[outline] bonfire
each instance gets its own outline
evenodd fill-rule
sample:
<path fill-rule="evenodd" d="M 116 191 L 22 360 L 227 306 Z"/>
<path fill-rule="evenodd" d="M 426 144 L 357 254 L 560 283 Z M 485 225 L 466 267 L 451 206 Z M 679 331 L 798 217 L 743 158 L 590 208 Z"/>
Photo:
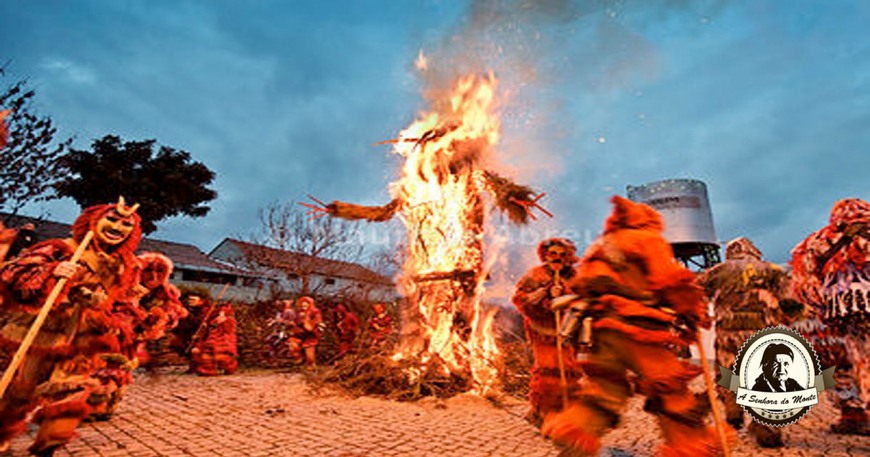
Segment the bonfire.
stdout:
<path fill-rule="evenodd" d="M 419 395 L 420 385 L 451 385 L 450 389 L 435 389 L 432 393 L 461 390 L 487 395 L 498 389 L 497 374 L 499 355 L 492 326 L 495 309 L 484 310 L 481 301 L 487 272 L 484 262 L 484 233 L 489 214 L 495 209 L 506 214 L 512 222 L 523 224 L 534 218 L 533 209 L 552 217 L 538 202 L 545 195 L 493 172 L 501 127 L 497 112 L 497 81 L 494 75 L 471 74 L 457 79 L 446 92 L 430 98 L 431 109 L 398 134 L 397 138 L 379 143 L 391 145 L 393 152 L 404 159 L 401 177 L 390 185 L 391 201 L 384 206 L 364 206 L 337 201 L 327 204 L 311 197 L 317 204 L 304 204 L 316 215 L 326 215 L 353 220 L 385 221 L 397 216 L 403 222 L 407 235 L 407 256 L 398 280 L 400 293 L 406 297 L 402 331 L 394 353 L 378 365 L 374 384 L 385 385 L 384 373 L 395 371 Z M 353 374 L 360 375 L 358 365 Z"/>

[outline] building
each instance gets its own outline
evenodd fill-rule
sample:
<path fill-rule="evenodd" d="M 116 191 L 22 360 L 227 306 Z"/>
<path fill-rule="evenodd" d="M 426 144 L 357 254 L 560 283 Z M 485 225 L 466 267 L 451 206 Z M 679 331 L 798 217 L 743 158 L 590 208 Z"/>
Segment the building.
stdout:
<path fill-rule="evenodd" d="M 308 294 L 351 299 L 362 302 L 382 301 L 387 302 L 395 301 L 398 297 L 393 280 L 358 264 L 344 261 L 315 257 L 305 254 L 258 245 L 227 237 L 213 250 L 209 253 L 209 257 L 244 270 L 258 272 L 259 276 L 269 281 L 270 290 L 278 294 L 291 295 Z"/>
<path fill-rule="evenodd" d="M 217 297 L 228 283 L 229 285 L 221 298 L 232 301 L 253 302 L 268 298 L 263 289 L 263 281 L 254 273 L 225 264 L 210 258 L 197 247 L 189 244 L 178 243 L 147 238 L 142 239 L 138 252 L 158 252 L 172 259 L 174 264 L 174 270 L 170 280 L 175 285 L 181 287 L 203 287 L 209 290 L 213 298 Z"/>

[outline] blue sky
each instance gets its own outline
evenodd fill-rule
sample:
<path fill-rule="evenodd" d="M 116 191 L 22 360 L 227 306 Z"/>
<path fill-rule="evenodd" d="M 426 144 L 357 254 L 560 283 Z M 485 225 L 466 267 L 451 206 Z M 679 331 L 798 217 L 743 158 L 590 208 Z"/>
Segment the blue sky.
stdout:
<path fill-rule="evenodd" d="M 598 233 L 610 208 L 608 198 L 630 186 L 671 178 L 697 178 L 707 184 L 718 239 L 725 241 L 741 235 L 753 239 L 771 261 L 786 262 L 791 248 L 808 234 L 824 225 L 834 201 L 847 197 L 869 198 L 870 132 L 870 3 L 862 1 L 568 1 L 399 1 L 229 1 L 34 0 L 0 2 L 0 61 L 11 61 L 5 81 L 27 77 L 36 90 L 39 113 L 53 117 L 62 136 L 74 136 L 76 148 L 88 148 L 94 139 L 113 133 L 127 140 L 156 139 L 159 144 L 186 150 L 217 173 L 214 187 L 220 194 L 207 218 L 161 221 L 156 238 L 192 243 L 209 252 L 223 237 L 247 235 L 259 230 L 258 210 L 271 203 L 304 201 L 309 193 L 322 199 L 381 205 L 389 200 L 387 184 L 397 178 L 399 163 L 379 141 L 395 137 L 425 106 L 421 93 L 427 82 L 412 66 L 420 50 L 429 56 L 436 77 L 453 72 L 494 71 L 504 92 L 502 148 L 506 173 L 548 194 L 543 204 L 557 217 L 534 224 L 510 246 L 525 251 L 546 234 L 570 234 L 582 245 Z M 79 211 L 71 199 L 27 209 L 50 212 L 53 219 L 71 221 Z"/>

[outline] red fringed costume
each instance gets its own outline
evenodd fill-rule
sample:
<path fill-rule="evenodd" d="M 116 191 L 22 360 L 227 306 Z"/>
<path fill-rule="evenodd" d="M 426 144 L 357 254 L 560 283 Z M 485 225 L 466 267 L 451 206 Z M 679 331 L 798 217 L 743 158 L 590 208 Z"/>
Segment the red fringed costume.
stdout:
<path fill-rule="evenodd" d="M 665 442 L 660 455 L 693 457 L 717 455 L 719 446 L 715 431 L 704 424 L 709 405 L 688 389 L 688 382 L 702 372 L 700 367 L 678 358 L 675 349 L 695 340 L 697 326 L 706 324 L 704 291 L 694 283 L 695 276 L 675 259 L 671 247 L 663 237 L 663 220 L 651 207 L 614 196 L 611 200 L 615 208 L 605 223 L 604 234 L 589 247 L 571 284 L 571 291 L 589 303 L 588 316 L 593 318 L 592 345 L 582 364 L 585 376 L 582 381 L 580 398 L 562 412 L 545 417 L 542 432 L 547 436 L 579 453 L 596 455 L 600 447 L 600 437 L 616 426 L 630 396 L 636 391 L 647 397 L 645 410 L 656 416 Z M 688 336 L 675 331 L 679 321 L 690 328 Z M 633 384 L 628 378 L 631 374 L 637 377 Z"/>
<path fill-rule="evenodd" d="M 828 225 L 810 235 L 793 249 L 791 262 L 792 270 L 792 291 L 795 297 L 808 305 L 812 312 L 810 318 L 795 326 L 814 342 L 822 367 L 836 366 L 835 377 L 837 384 L 831 397 L 841 411 L 840 421 L 831 428 L 838 433 L 870 435 L 870 334 L 870 203 L 857 198 L 841 199 L 833 205 Z"/>
<path fill-rule="evenodd" d="M 97 420 L 108 420 L 116 410 L 128 386 L 133 380 L 132 372 L 136 367 L 147 364 L 149 357 L 146 344 L 155 342 L 176 326 L 179 320 L 187 316 L 187 311 L 180 301 L 180 291 L 168 281 L 173 269 L 173 262 L 166 256 L 153 252 L 146 252 L 138 255 L 140 266 L 140 276 L 138 280 L 137 292 L 144 295 L 136 300 L 115 303 L 114 314 L 121 319 L 122 351 L 125 357 L 104 356 L 106 364 L 92 375 L 101 383 L 100 391 L 104 402 L 94 402 L 92 417 Z"/>
<path fill-rule="evenodd" d="M 72 239 L 50 240 L 35 245 L 0 269 L 0 299 L 4 325 L 0 331 L 0 342 L 14 349 L 20 345 L 32 322 L 58 280 L 58 265 L 69 260 L 78 245 L 90 229 L 95 235 L 78 264 L 77 273 L 70 278 L 48 316 L 27 356 L 0 403 L 0 445 L 25 430 L 25 418 L 36 406 L 42 406 L 32 419 L 40 426 L 30 452 L 47 456 L 74 437 L 77 426 L 92 410 L 91 404 L 100 402 L 99 382 L 90 375 L 107 365 L 106 355 L 115 354 L 121 358 L 123 323 L 113 312 L 116 303 L 129 300 L 137 275 L 138 264 L 133 253 L 141 237 L 138 214 L 121 203 L 88 207 L 77 219 L 72 228 Z"/>
<path fill-rule="evenodd" d="M 574 243 L 567 239 L 553 238 L 541 242 L 538 247 L 538 256 L 542 264 L 531 269 L 518 282 L 512 301 L 522 315 L 526 336 L 532 348 L 534 361 L 531 371 L 529 399 L 530 409 L 525 419 L 539 426 L 543 418 L 549 414 L 563 410 L 563 393 L 570 400 L 576 399 L 580 391 L 578 382 L 581 372 L 577 361 L 574 347 L 566 342 L 561 349 L 561 370 L 557 340 L 556 313 L 550 309 L 551 300 L 568 292 L 566 284 L 576 276 L 575 264 L 578 260 Z M 565 376 L 564 386 L 562 379 L 562 370 Z"/>
<path fill-rule="evenodd" d="M 388 313 L 384 304 L 377 303 L 373 305 L 372 314 L 367 321 L 368 329 L 368 334 L 371 350 L 375 351 L 379 351 L 388 347 L 394 330 L 394 325 L 392 317 Z"/>
<path fill-rule="evenodd" d="M 233 374 L 237 368 L 237 345 L 236 330 L 237 324 L 232 307 L 229 303 L 220 303 L 214 307 L 213 311 L 206 317 L 207 321 L 203 327 L 203 331 L 198 339 L 193 342 L 193 347 L 191 351 L 191 370 L 199 375 L 210 376 L 221 374 Z M 204 305 L 202 308 L 209 309 L 210 305 Z"/>
<path fill-rule="evenodd" d="M 304 354 L 306 366 L 312 369 L 316 363 L 316 347 L 318 346 L 322 333 L 320 328 L 323 321 L 322 313 L 316 306 L 313 299 L 307 296 L 302 296 L 297 301 L 297 311 L 293 337 L 301 350 Z"/>
<path fill-rule="evenodd" d="M 338 346 L 338 352 L 335 358 L 340 358 L 354 351 L 354 344 L 360 328 L 360 320 L 354 312 L 347 310 L 343 304 L 339 304 L 336 309 L 336 322 Z"/>
<path fill-rule="evenodd" d="M 147 252 L 139 255 L 139 259 L 142 265 L 143 277 L 140 283 L 148 292 L 139 300 L 140 308 L 148 314 L 137 329 L 140 339 L 144 341 L 155 341 L 163 337 L 178 325 L 181 319 L 187 317 L 188 312 L 181 302 L 179 289 L 169 282 L 174 266 L 172 260 L 158 252 Z M 144 277 L 151 270 L 155 270 L 153 282 L 146 281 Z M 143 354 L 139 352 L 140 359 Z"/>

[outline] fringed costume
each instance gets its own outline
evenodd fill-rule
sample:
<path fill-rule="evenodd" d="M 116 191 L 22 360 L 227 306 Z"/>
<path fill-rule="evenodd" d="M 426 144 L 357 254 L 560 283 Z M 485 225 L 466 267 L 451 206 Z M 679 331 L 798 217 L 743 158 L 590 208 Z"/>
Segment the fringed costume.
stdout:
<path fill-rule="evenodd" d="M 295 332 L 293 338 L 297 340 L 299 346 L 304 354 L 306 366 L 312 369 L 316 364 L 316 349 L 319 344 L 322 335 L 321 326 L 323 319 L 322 313 L 316 306 L 312 297 L 302 296 L 297 301 L 297 312 L 295 326 Z"/>
<path fill-rule="evenodd" d="M 147 365 L 149 360 L 147 345 L 154 343 L 177 325 L 180 319 L 187 316 L 187 311 L 180 301 L 180 291 L 168 281 L 173 269 L 173 262 L 167 257 L 154 251 L 138 254 L 140 265 L 140 276 L 138 280 L 137 295 L 145 294 L 130 301 L 115 303 L 114 314 L 120 319 L 121 351 L 124 357 L 115 355 L 103 356 L 107 364 L 92 375 L 101 383 L 100 392 L 104 401 L 93 405 L 92 418 L 98 420 L 108 420 L 117 409 L 128 385 L 132 383 L 134 369 L 140 366 Z"/>
<path fill-rule="evenodd" d="M 371 350 L 376 351 L 382 350 L 388 347 L 394 331 L 394 322 L 392 318 L 388 313 L 384 304 L 378 303 L 373 306 L 373 313 L 369 318 L 367 322 L 369 343 Z"/>
<path fill-rule="evenodd" d="M 835 377 L 837 384 L 831 397 L 841 412 L 840 421 L 831 428 L 838 433 L 870 435 L 870 421 L 867 414 L 870 409 L 870 316 L 870 203 L 855 197 L 838 201 L 833 206 L 828 225 L 810 235 L 792 250 L 792 291 L 795 297 L 812 307 L 812 315 L 798 326 L 799 330 L 808 331 L 811 338 L 822 345 L 816 348 L 822 367 L 836 366 Z"/>
<path fill-rule="evenodd" d="M 92 410 L 92 405 L 102 401 L 99 382 L 90 375 L 107 365 L 110 353 L 122 357 L 123 322 L 113 312 L 116 303 L 128 300 L 136 280 L 138 264 L 133 253 L 141 237 L 138 216 L 121 201 L 117 204 L 100 205 L 87 208 L 72 225 L 72 239 L 44 241 L 27 250 L 0 269 L 0 300 L 5 324 L 0 332 L 1 343 L 17 349 L 57 281 L 62 267 L 73 266 L 75 273 L 69 278 L 0 404 L 0 443 L 7 442 L 25 430 L 25 418 L 36 406 L 42 406 L 31 419 L 40 426 L 30 452 L 39 455 L 48 455 L 74 437 L 76 427 Z M 94 231 L 94 238 L 85 251 L 77 266 L 67 262 L 88 231 Z"/>
<path fill-rule="evenodd" d="M 191 370 L 199 375 L 208 376 L 214 376 L 220 374 L 232 374 L 236 371 L 238 363 L 237 341 L 236 330 L 237 324 L 232 307 L 229 303 L 221 303 L 216 305 L 211 313 L 205 317 L 206 321 L 203 325 L 201 334 L 193 343 L 191 354 Z"/>
<path fill-rule="evenodd" d="M 560 354 L 556 313 L 550 308 L 551 301 L 567 292 L 566 284 L 575 277 L 576 249 L 570 240 L 555 238 L 543 241 L 538 247 L 538 256 L 542 263 L 528 271 L 519 281 L 512 301 L 522 315 L 526 336 L 532 348 L 534 363 L 532 367 L 529 388 L 530 409 L 526 416 L 527 421 L 539 426 L 545 416 L 563 410 L 565 399 L 571 400 L 578 396 L 580 371 L 573 346 L 567 343 L 561 345 Z"/>
<path fill-rule="evenodd" d="M 347 310 L 343 304 L 339 304 L 336 309 L 336 325 L 338 345 L 338 352 L 335 358 L 340 358 L 354 351 L 355 342 L 360 329 L 360 321 L 358 317 L 353 311 Z"/>
<path fill-rule="evenodd" d="M 147 313 L 147 316 L 137 329 L 140 339 L 144 341 L 155 341 L 163 337 L 178 325 L 181 320 L 187 316 L 188 312 L 181 302 L 179 289 L 169 282 L 174 266 L 170 258 L 158 253 L 148 252 L 139 255 L 139 259 L 143 266 L 143 276 L 151 269 L 156 269 L 156 278 L 153 285 L 143 279 L 139 282 L 149 291 L 139 300 L 140 308 Z"/>
<path fill-rule="evenodd" d="M 675 259 L 671 247 L 663 237 L 663 220 L 651 207 L 613 196 L 614 211 L 605 223 L 604 234 L 589 247 L 571 284 L 571 290 L 588 306 L 584 315 L 592 319 L 591 346 L 582 364 L 584 375 L 580 398 L 563 412 L 545 417 L 542 433 L 578 453 L 596 455 L 600 447 L 600 437 L 618 424 L 629 398 L 635 390 L 647 397 L 645 410 L 655 415 L 665 441 L 660 456 L 715 456 L 719 450 L 718 439 L 713 429 L 704 424 L 710 405 L 688 389 L 688 382 L 702 372 L 702 368 L 680 359 L 674 351 L 695 340 L 698 326 L 707 325 L 703 290 L 694 283 L 695 276 Z M 629 375 L 637 376 L 635 382 L 630 382 Z"/>
<path fill-rule="evenodd" d="M 770 326 L 789 324 L 801 311 L 794 301 L 785 299 L 788 287 L 788 276 L 785 270 L 774 264 L 763 260 L 761 253 L 749 239 L 742 237 L 730 241 L 726 246 L 726 261 L 707 270 L 700 276 L 698 281 L 714 304 L 716 332 L 715 346 L 717 365 L 731 369 L 744 342 L 758 331 Z M 780 429 L 751 421 L 749 429 L 761 447 L 779 447 L 783 445 Z M 742 407 L 736 403 L 735 394 L 720 386 L 719 393 L 724 403 L 727 422 L 738 430 L 743 426 L 744 416 Z"/>

